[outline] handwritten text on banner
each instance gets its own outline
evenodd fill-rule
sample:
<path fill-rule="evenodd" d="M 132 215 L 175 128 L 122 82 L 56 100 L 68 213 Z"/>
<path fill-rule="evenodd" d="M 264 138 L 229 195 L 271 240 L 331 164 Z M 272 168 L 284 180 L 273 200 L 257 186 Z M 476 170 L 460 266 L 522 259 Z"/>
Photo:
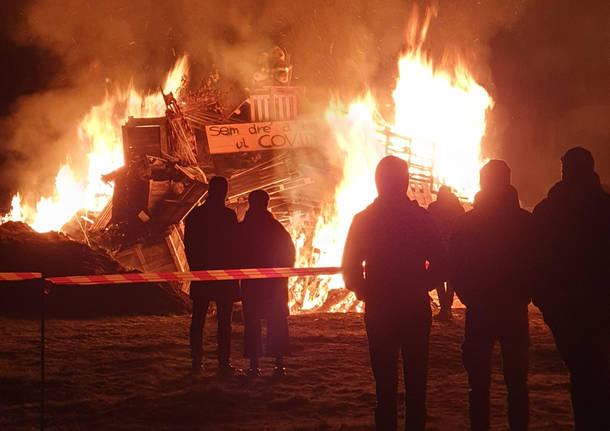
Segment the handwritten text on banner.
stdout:
<path fill-rule="evenodd" d="M 209 125 L 205 127 L 206 133 L 211 154 L 227 153 L 281 149 L 287 149 L 315 145 L 316 135 L 315 125 L 311 122 L 297 121 L 278 121 L 276 122 L 242 123 L 221 125 Z"/>

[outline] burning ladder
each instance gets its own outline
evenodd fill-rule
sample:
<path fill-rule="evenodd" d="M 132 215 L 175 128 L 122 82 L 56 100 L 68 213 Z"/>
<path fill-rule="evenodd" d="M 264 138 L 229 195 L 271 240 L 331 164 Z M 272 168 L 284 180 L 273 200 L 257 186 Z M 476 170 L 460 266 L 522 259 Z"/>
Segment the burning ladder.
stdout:
<path fill-rule="evenodd" d="M 432 194 L 435 193 L 434 164 L 435 145 L 433 142 L 416 144 L 412 138 L 406 137 L 396 133 L 387 126 L 382 129 L 377 129 L 378 137 L 379 142 L 384 146 L 386 155 L 394 155 L 403 159 L 408 162 L 410 179 L 409 194 L 421 204 L 425 206 L 432 202 Z M 417 152 L 412 148 L 417 144 Z"/>

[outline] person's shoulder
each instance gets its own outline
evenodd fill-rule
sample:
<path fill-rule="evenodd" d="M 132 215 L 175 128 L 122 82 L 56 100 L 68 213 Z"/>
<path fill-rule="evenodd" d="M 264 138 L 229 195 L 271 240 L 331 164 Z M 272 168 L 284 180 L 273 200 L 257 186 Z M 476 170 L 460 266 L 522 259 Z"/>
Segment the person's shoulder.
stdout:
<path fill-rule="evenodd" d="M 545 197 L 535 206 L 532 212 L 533 217 L 538 217 L 546 215 L 546 213 L 550 210 L 551 204 L 551 203 L 548 197 Z"/>
<path fill-rule="evenodd" d="M 533 214 L 529 211 L 521 207 L 520 206 L 517 210 L 518 215 L 524 218 L 530 218 L 532 215 Z"/>
<path fill-rule="evenodd" d="M 374 224 L 377 217 L 374 210 L 372 204 L 363 210 L 355 214 L 352 218 L 350 226 L 350 231 L 357 235 L 357 232 L 361 232 L 366 231 Z"/>
<path fill-rule="evenodd" d="M 482 218 L 481 210 L 475 207 L 467 211 L 466 211 L 458 216 L 455 221 L 455 227 L 466 227 L 474 225 L 479 225 L 481 222 L 481 216 Z"/>
<path fill-rule="evenodd" d="M 364 221 L 368 218 L 375 216 L 376 206 L 374 201 L 373 203 L 369 204 L 365 209 L 355 214 L 353 218 L 353 223 L 359 223 Z"/>
<path fill-rule="evenodd" d="M 429 211 L 425 208 L 421 206 L 417 200 L 411 200 L 410 199 L 408 208 L 413 211 L 425 217 L 426 217 L 430 215 Z"/>
<path fill-rule="evenodd" d="M 424 220 L 428 221 L 428 220 L 432 221 L 433 219 L 432 213 L 430 212 L 430 208 L 427 209 L 419 205 L 420 204 L 416 201 L 411 201 L 413 202 L 409 208 L 411 213 L 418 217 L 422 218 Z"/>
<path fill-rule="evenodd" d="M 263 226 L 258 226 L 257 229 L 263 229 L 270 235 L 275 238 L 285 240 L 289 239 L 292 243 L 292 238 L 290 234 L 284 225 L 278 220 L 274 217 L 269 217 Z"/>
<path fill-rule="evenodd" d="M 204 211 L 204 207 L 205 206 L 201 205 L 196 207 L 189 212 L 185 218 L 185 223 L 188 223 L 193 221 L 199 217 Z"/>
<path fill-rule="evenodd" d="M 288 233 L 286 229 L 282 223 L 274 217 L 271 217 L 270 219 L 270 223 L 273 227 L 279 231 L 282 231 Z"/>
<path fill-rule="evenodd" d="M 234 218 L 236 221 L 237 219 L 236 212 L 232 209 L 228 207 L 224 206 L 223 210 L 223 214 L 227 217 Z"/>
<path fill-rule="evenodd" d="M 274 219 L 275 224 L 276 228 L 280 235 L 284 236 L 285 238 L 290 240 L 291 241 L 292 241 L 292 237 L 286 228 L 281 222 L 276 219 Z"/>
<path fill-rule="evenodd" d="M 201 213 L 201 212 L 205 211 L 205 207 L 207 207 L 203 204 L 201 204 L 192 209 L 189 215 Z"/>
<path fill-rule="evenodd" d="M 466 211 L 464 207 L 459 201 L 457 199 L 453 207 L 454 212 L 459 216 L 460 215 L 464 214 Z"/>
<path fill-rule="evenodd" d="M 556 207 L 561 206 L 561 200 L 563 185 L 563 181 L 559 181 L 552 186 L 547 193 L 547 194 L 534 208 L 532 212 L 534 216 L 542 215 L 548 213 L 546 212 L 551 211 Z"/>
<path fill-rule="evenodd" d="M 534 225 L 534 218 L 531 212 L 527 210 L 522 208 L 518 208 L 516 215 L 518 222 L 522 227 L 527 229 Z"/>
<path fill-rule="evenodd" d="M 416 200 L 411 200 L 407 207 L 408 209 L 405 214 L 411 221 L 412 223 L 416 223 L 425 228 L 432 228 L 436 229 L 436 223 L 433 215 L 430 210 L 420 206 Z"/>
<path fill-rule="evenodd" d="M 528 232 L 535 224 L 535 220 L 531 212 L 523 208 L 519 207 L 516 212 L 516 222 L 520 229 L 524 229 Z"/>
<path fill-rule="evenodd" d="M 603 215 L 602 217 L 610 218 L 610 194 L 608 193 L 603 189 L 602 189 L 600 198 L 601 204 L 601 211 Z"/>

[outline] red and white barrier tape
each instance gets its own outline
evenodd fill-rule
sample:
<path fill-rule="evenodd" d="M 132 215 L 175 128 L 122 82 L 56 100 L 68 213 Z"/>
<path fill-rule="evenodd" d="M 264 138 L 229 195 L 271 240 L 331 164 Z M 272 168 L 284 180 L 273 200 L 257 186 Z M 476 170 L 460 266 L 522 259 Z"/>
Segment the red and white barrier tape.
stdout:
<path fill-rule="evenodd" d="M 30 272 L 10 273 L 4 273 L 0 272 L 0 281 L 17 281 L 33 279 L 39 279 L 43 277 L 41 273 Z"/>
<path fill-rule="evenodd" d="M 75 276 L 53 277 L 47 279 L 50 283 L 66 285 L 88 285 L 151 282 L 202 281 L 229 280 L 252 279 L 279 278 L 298 276 L 312 276 L 337 274 L 341 272 L 341 267 L 299 268 L 287 267 L 283 268 L 261 268 L 214 270 L 205 270 L 185 272 L 128 273 L 120 274 Z"/>

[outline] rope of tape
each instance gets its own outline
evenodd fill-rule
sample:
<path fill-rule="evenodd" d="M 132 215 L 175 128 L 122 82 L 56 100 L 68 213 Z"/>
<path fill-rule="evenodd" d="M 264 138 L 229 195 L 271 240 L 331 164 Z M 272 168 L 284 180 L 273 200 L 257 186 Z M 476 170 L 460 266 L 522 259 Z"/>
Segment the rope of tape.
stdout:
<path fill-rule="evenodd" d="M 116 284 L 150 282 L 203 281 L 230 280 L 253 279 L 280 278 L 299 276 L 312 276 L 337 274 L 341 272 L 341 267 L 300 268 L 284 267 L 282 268 L 258 268 L 214 270 L 204 270 L 184 272 L 168 272 L 134 273 L 98 275 L 52 277 L 45 279 L 53 284 L 72 285 L 85 285 Z"/>
<path fill-rule="evenodd" d="M 28 272 L 10 273 L 6 273 L 0 272 L 0 281 L 17 281 L 33 279 L 38 279 L 42 278 L 42 273 Z"/>

